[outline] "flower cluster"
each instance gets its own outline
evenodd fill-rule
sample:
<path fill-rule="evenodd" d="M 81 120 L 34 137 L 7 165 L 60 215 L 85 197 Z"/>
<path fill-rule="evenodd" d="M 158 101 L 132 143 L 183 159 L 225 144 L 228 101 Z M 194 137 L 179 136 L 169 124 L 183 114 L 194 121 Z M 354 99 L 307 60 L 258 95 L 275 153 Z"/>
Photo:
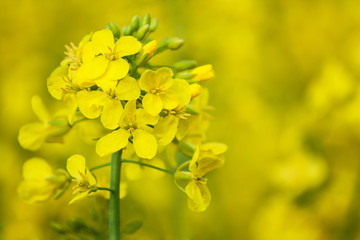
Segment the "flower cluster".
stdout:
<path fill-rule="evenodd" d="M 141 163 L 142 159 L 150 159 L 159 158 L 169 163 L 169 172 L 175 173 L 175 179 L 189 181 L 184 190 L 177 182 L 177 185 L 189 196 L 189 207 L 196 211 L 204 211 L 210 203 L 210 194 L 206 186 L 206 174 L 224 163 L 223 153 L 227 150 L 224 144 L 203 144 L 209 120 L 208 90 L 200 85 L 215 76 L 211 65 L 198 66 L 194 60 L 186 60 L 164 65 L 154 65 L 150 63 L 154 57 L 166 50 L 178 50 L 185 42 L 179 38 L 167 38 L 159 42 L 150 37 L 157 27 L 157 20 L 147 15 L 142 19 L 136 15 L 128 26 L 123 27 L 121 31 L 115 24 L 111 23 L 106 28 L 87 35 L 76 45 L 72 43 L 66 47 L 65 58 L 47 80 L 48 90 L 52 97 L 63 102 L 67 109 L 61 113 L 61 123 L 52 121 L 38 97 L 33 98 L 33 107 L 41 122 L 23 127 L 19 134 L 19 142 L 26 149 L 35 150 L 51 137 L 61 138 L 65 134 L 75 125 L 85 120 L 90 121 L 99 119 L 105 134 L 96 140 L 96 153 L 100 156 L 107 156 L 122 150 L 124 155 L 133 157 L 134 161 Z M 73 202 L 98 190 L 96 178 L 85 165 L 85 158 L 80 155 L 73 155 L 67 161 L 67 170 L 76 183 Z M 189 164 L 189 172 L 181 170 Z M 181 153 L 183 157 L 176 159 L 176 153 Z"/>

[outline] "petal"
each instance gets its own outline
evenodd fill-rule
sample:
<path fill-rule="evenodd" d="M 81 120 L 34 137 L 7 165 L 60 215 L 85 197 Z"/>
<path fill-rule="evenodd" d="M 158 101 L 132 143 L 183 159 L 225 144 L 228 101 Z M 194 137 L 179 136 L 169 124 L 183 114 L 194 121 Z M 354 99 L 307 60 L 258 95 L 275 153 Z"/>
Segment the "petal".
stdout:
<path fill-rule="evenodd" d="M 92 42 L 87 42 L 83 47 L 81 50 L 81 58 L 80 58 L 83 63 L 84 63 L 88 62 L 96 57 L 99 53 L 98 49 L 97 49 L 95 44 Z"/>
<path fill-rule="evenodd" d="M 86 162 L 85 158 L 81 155 L 80 154 L 76 154 L 74 155 L 73 155 L 67 159 L 67 167 L 66 165 L 67 170 L 71 176 L 79 180 L 82 180 L 85 176 L 86 166 Z"/>
<path fill-rule="evenodd" d="M 150 125 L 156 125 L 159 120 L 159 116 L 153 116 L 147 113 L 143 108 L 138 108 L 140 109 L 136 109 L 136 119 L 137 125 L 141 127 L 149 124 Z"/>
<path fill-rule="evenodd" d="M 123 108 L 121 103 L 119 100 L 107 98 L 104 104 L 104 105 L 101 117 L 101 121 L 104 127 L 109 129 L 113 129 L 117 128 L 120 120 L 120 118 L 123 112 Z"/>
<path fill-rule="evenodd" d="M 72 93 L 69 93 L 65 95 L 63 100 L 67 106 L 68 112 L 67 117 L 68 115 L 68 121 L 70 125 L 72 125 L 75 117 L 78 106 L 77 102 L 76 95 Z"/>
<path fill-rule="evenodd" d="M 159 80 L 159 88 L 163 90 L 166 89 L 168 89 L 173 83 L 173 78 L 172 80 L 173 73 L 171 69 L 166 67 L 162 67 L 164 68 L 161 68 L 156 71 L 156 75 Z"/>
<path fill-rule="evenodd" d="M 116 50 L 117 57 L 121 57 L 135 54 L 140 51 L 141 47 L 142 49 L 142 44 L 135 38 L 131 36 L 122 36 L 116 43 Z"/>
<path fill-rule="evenodd" d="M 105 93 L 100 91 L 91 91 L 83 90 L 78 92 L 76 96 L 77 96 L 79 107 L 80 110 L 84 116 L 90 119 L 93 119 L 99 117 L 102 111 L 103 106 L 104 102 L 107 97 Z"/>
<path fill-rule="evenodd" d="M 36 180 L 43 180 L 47 177 L 54 175 L 50 166 L 44 159 L 38 158 L 32 158 L 28 160 L 23 164 L 23 177 L 26 181 L 31 179 Z"/>
<path fill-rule="evenodd" d="M 47 87 L 49 92 L 55 99 L 60 100 L 62 99 L 64 93 L 63 89 L 67 86 L 67 82 L 63 80 L 65 79 L 68 73 L 68 66 L 59 66 L 52 72 L 50 76 L 47 80 Z"/>
<path fill-rule="evenodd" d="M 82 199 L 88 196 L 89 196 L 89 194 L 90 190 L 87 191 L 79 193 L 68 203 L 69 205 Z"/>
<path fill-rule="evenodd" d="M 125 60 L 121 58 L 113 61 L 111 61 L 109 63 L 107 69 L 104 76 L 110 80 L 118 80 L 124 78 L 127 74 L 129 70 L 129 63 Z"/>
<path fill-rule="evenodd" d="M 180 119 L 179 121 L 178 128 L 177 132 L 176 137 L 178 140 L 182 140 L 184 138 L 187 133 L 189 129 L 190 120 L 188 119 Z"/>
<path fill-rule="evenodd" d="M 197 146 L 194 153 L 191 161 L 189 165 L 189 170 L 193 173 L 197 171 L 197 161 L 199 160 L 200 148 L 201 147 Z M 202 177 L 201 175 L 200 177 Z"/>
<path fill-rule="evenodd" d="M 153 135 L 141 129 L 137 129 L 132 133 L 133 137 L 133 143 L 136 154 L 141 158 L 152 159 L 156 154 L 158 146 L 156 139 Z"/>
<path fill-rule="evenodd" d="M 166 109 L 170 110 L 175 108 L 177 107 L 179 102 L 178 101 L 178 93 L 175 91 L 171 89 L 166 89 L 164 93 L 160 95 L 161 100 L 163 104 L 163 108 Z"/>
<path fill-rule="evenodd" d="M 95 79 L 99 77 L 103 74 L 104 74 L 107 69 L 108 66 L 110 61 L 107 59 L 102 55 L 100 55 L 86 62 L 80 67 L 78 71 L 82 71 L 85 78 L 88 79 Z"/>
<path fill-rule="evenodd" d="M 85 175 L 86 179 L 89 183 L 90 186 L 93 186 L 97 184 L 97 183 L 96 179 L 89 169 L 86 168 L 85 172 L 86 171 Z"/>
<path fill-rule="evenodd" d="M 161 98 L 155 94 L 147 93 L 144 97 L 142 101 L 142 104 L 145 110 L 151 115 L 155 116 L 159 114 L 163 108 L 163 104 Z"/>
<path fill-rule="evenodd" d="M 46 181 L 32 180 L 25 180 L 27 181 L 22 181 L 18 187 L 17 191 L 20 198 L 26 202 L 30 204 L 36 203 L 43 202 L 49 199 L 54 195 L 55 191 L 54 185 Z"/>
<path fill-rule="evenodd" d="M 40 121 L 45 122 L 49 120 L 50 118 L 49 114 L 43 103 L 41 99 L 38 95 L 34 95 L 31 100 L 33 112 L 34 112 Z"/>
<path fill-rule="evenodd" d="M 189 198 L 188 199 L 188 205 L 190 209 L 196 212 L 200 212 L 206 210 L 210 203 L 211 197 L 210 193 L 206 185 L 204 184 L 198 183 L 195 181 L 191 181 L 185 188 L 185 192 L 186 192 Z"/>
<path fill-rule="evenodd" d="M 135 123 L 136 121 L 136 100 L 131 100 L 126 103 L 125 108 L 120 120 L 120 127 L 126 127 L 131 123 Z"/>
<path fill-rule="evenodd" d="M 189 104 L 191 97 L 191 88 L 187 81 L 186 80 L 178 79 L 174 79 L 174 83 L 171 87 L 171 89 L 175 91 L 177 93 L 178 97 L 178 104 L 179 106 L 183 106 Z"/>
<path fill-rule="evenodd" d="M 141 89 L 147 91 L 145 92 L 150 92 L 150 91 L 159 87 L 160 79 L 157 77 L 156 72 L 155 72 L 151 70 L 146 70 L 141 76 L 139 81 L 139 85 Z"/>
<path fill-rule="evenodd" d="M 210 143 L 206 143 L 201 145 L 200 148 L 202 150 L 210 151 L 215 154 L 217 155 L 222 154 L 226 152 L 228 147 L 225 144 L 221 143 L 212 142 Z"/>
<path fill-rule="evenodd" d="M 40 148 L 41 146 L 44 142 L 46 138 L 48 131 L 48 126 L 43 124 L 44 123 L 29 123 L 31 124 L 24 125 L 19 131 L 18 140 L 21 146 L 25 149 L 31 150 L 34 151 Z"/>
<path fill-rule="evenodd" d="M 123 129 L 119 129 L 110 133 L 99 139 L 96 145 L 96 151 L 99 156 L 106 156 L 118 151 L 123 148 L 128 144 L 128 138 L 130 137 L 130 133 L 127 131 Z"/>
<path fill-rule="evenodd" d="M 177 132 L 178 122 L 179 121 L 177 117 L 170 115 L 168 116 L 160 119 L 158 123 L 154 128 L 154 132 L 153 133 L 158 141 L 159 145 L 166 145 L 170 144 L 173 139 L 174 139 Z"/>
<path fill-rule="evenodd" d="M 138 85 L 136 79 L 133 78 L 129 76 L 127 76 L 119 82 L 116 88 L 115 93 L 118 99 L 123 100 L 133 100 L 137 99 L 140 95 L 140 90 Z"/>
<path fill-rule="evenodd" d="M 91 42 L 94 44 L 97 51 L 97 53 L 106 53 L 110 52 L 109 46 L 111 48 L 113 48 L 114 44 L 114 39 L 113 35 L 111 31 L 107 29 L 103 30 L 97 31 L 93 34 Z"/>

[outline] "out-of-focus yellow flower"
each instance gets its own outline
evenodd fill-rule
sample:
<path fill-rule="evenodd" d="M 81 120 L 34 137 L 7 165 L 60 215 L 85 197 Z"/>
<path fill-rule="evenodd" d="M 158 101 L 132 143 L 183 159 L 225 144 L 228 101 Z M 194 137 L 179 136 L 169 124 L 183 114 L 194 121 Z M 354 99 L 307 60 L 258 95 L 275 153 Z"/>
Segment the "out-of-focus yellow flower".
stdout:
<path fill-rule="evenodd" d="M 17 190 L 19 195 L 21 199 L 28 203 L 43 202 L 50 199 L 51 197 L 55 196 L 58 190 L 63 187 L 66 182 L 66 176 L 62 173 L 58 174 L 54 174 L 53 170 L 45 160 L 40 158 L 32 158 L 23 163 L 23 176 L 24 180 L 20 184 Z"/>
<path fill-rule="evenodd" d="M 185 166 L 184 164 L 179 167 L 175 174 L 175 180 L 184 180 L 189 182 L 184 190 L 188 197 L 188 205 L 191 210 L 198 212 L 205 211 L 210 204 L 211 196 L 209 191 L 206 185 L 207 180 L 204 176 L 208 173 L 222 166 L 224 162 L 224 154 L 228 148 L 225 144 L 217 143 L 208 143 L 199 145 L 196 149 L 191 161 L 188 163 L 190 172 L 184 171 L 179 171 Z"/>
<path fill-rule="evenodd" d="M 190 85 L 191 94 L 191 98 L 194 98 L 200 95 L 202 91 L 202 89 L 200 85 L 196 83 Z"/>
<path fill-rule="evenodd" d="M 114 89 L 117 83 L 117 80 L 124 78 L 127 74 L 129 70 L 129 63 L 121 57 L 136 54 L 141 49 L 142 45 L 137 39 L 131 36 L 123 36 L 114 43 L 114 38 L 113 34 L 110 30 L 106 29 L 94 33 L 90 42 L 86 43 L 84 46 L 82 54 L 83 63 L 78 70 L 75 79 L 78 85 L 85 87 L 93 85 L 97 85 L 105 91 L 110 89 Z"/>
<path fill-rule="evenodd" d="M 149 159 L 153 158 L 156 154 L 158 146 L 156 139 L 152 133 L 151 134 L 152 129 L 146 125 L 155 125 L 159 119 L 146 113 L 144 109 L 140 108 L 136 109 L 136 100 L 132 100 L 127 103 L 124 110 L 119 122 L 120 129 L 114 131 L 106 135 L 99 140 L 96 145 L 96 152 L 101 156 L 108 155 L 126 147 L 128 144 L 129 138 L 132 137 L 132 142 L 136 153 L 139 157 Z"/>
<path fill-rule="evenodd" d="M 95 178 L 90 171 L 86 166 L 86 160 L 82 155 L 76 154 L 67 159 L 67 169 L 70 175 L 73 177 L 77 184 L 73 187 L 74 191 L 73 194 L 76 194 L 74 198 L 68 203 L 71 204 L 89 195 L 93 192 L 97 192 L 96 186 L 97 182 Z"/>
<path fill-rule="evenodd" d="M 178 97 L 177 93 L 175 89 L 171 88 L 175 81 L 172 77 L 173 73 L 171 69 L 166 67 L 164 67 L 155 71 L 147 70 L 142 74 L 140 78 L 139 83 L 141 89 L 147 92 L 142 101 L 143 106 L 146 111 L 150 114 L 155 116 L 159 114 L 162 109 L 171 109 L 175 108 L 178 104 Z"/>
<path fill-rule="evenodd" d="M 215 77 L 215 74 L 211 64 L 205 64 L 207 65 L 203 65 L 195 68 L 189 73 L 195 74 L 191 79 L 191 80 L 196 81 L 206 81 L 211 79 Z"/>
<path fill-rule="evenodd" d="M 61 114 L 55 115 L 51 117 L 39 96 L 35 95 L 32 99 L 32 108 L 34 112 L 37 116 L 40 121 L 41 122 L 37 122 L 24 125 L 19 131 L 18 140 L 21 146 L 26 149 L 31 150 L 36 150 L 40 148 L 42 144 L 46 141 L 51 142 L 63 142 L 63 135 L 69 131 L 70 127 L 67 122 L 65 114 Z"/>

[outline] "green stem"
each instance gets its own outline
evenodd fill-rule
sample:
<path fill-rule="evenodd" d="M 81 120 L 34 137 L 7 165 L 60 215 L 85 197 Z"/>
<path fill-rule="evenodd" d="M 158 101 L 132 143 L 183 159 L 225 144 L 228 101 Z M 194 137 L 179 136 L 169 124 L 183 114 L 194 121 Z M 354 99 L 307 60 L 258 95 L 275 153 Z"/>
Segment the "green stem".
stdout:
<path fill-rule="evenodd" d="M 131 163 L 136 164 L 147 167 L 151 168 L 167 173 L 171 175 L 174 175 L 174 173 L 168 170 L 157 167 L 152 165 L 137 161 L 122 159 L 121 162 Z"/>
<path fill-rule="evenodd" d="M 110 198 L 109 219 L 109 240 L 119 240 L 120 238 L 120 209 L 119 188 L 120 184 L 121 166 L 121 156 L 122 152 L 121 150 L 117 152 L 112 154 L 111 159 L 111 170 L 110 189 L 113 189 L 110 193 Z"/>
<path fill-rule="evenodd" d="M 112 189 L 104 187 L 97 187 L 97 190 L 103 190 L 107 191 L 114 192 Z"/>
<path fill-rule="evenodd" d="M 111 164 L 111 162 L 107 162 L 109 163 L 106 163 L 93 167 L 88 170 L 93 171 L 95 170 L 106 166 L 110 166 Z"/>

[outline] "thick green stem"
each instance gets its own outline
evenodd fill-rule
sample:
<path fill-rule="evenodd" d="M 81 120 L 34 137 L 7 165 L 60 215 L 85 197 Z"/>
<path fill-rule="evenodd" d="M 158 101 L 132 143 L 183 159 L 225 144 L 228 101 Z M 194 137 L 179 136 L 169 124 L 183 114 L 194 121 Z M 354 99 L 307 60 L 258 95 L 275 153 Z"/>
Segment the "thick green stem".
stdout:
<path fill-rule="evenodd" d="M 121 164 L 121 156 L 122 152 L 121 150 L 117 152 L 112 154 L 111 161 L 111 170 L 110 189 L 112 190 L 110 193 L 110 198 L 109 219 L 109 240 L 119 240 L 120 238 L 120 209 L 119 188 L 120 184 Z"/>

